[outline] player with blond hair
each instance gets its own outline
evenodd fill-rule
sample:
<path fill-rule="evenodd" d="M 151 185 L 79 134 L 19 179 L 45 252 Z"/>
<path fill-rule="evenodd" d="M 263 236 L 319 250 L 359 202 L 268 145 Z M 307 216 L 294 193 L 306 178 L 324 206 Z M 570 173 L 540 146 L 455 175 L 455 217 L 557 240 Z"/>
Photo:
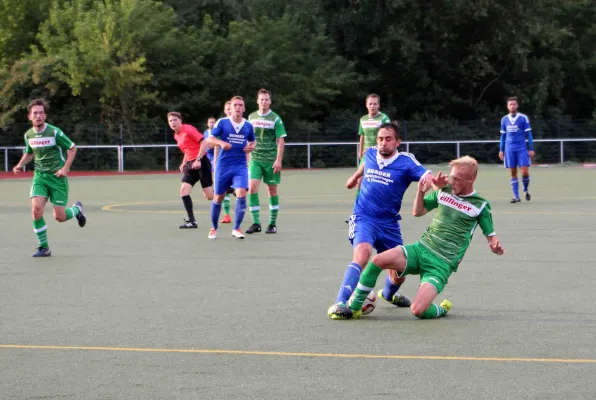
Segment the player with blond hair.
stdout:
<path fill-rule="evenodd" d="M 346 312 L 347 318 L 359 318 L 362 314 L 361 309 L 366 297 L 374 287 L 381 270 L 388 269 L 397 271 L 400 276 L 411 275 L 419 275 L 421 283 L 410 307 L 412 314 L 419 319 L 435 319 L 447 315 L 453 305 L 446 299 L 439 305 L 433 303 L 434 299 L 442 292 L 451 274 L 456 272 L 471 242 L 475 229 L 479 225 L 488 242 L 490 250 L 497 255 L 504 255 L 504 249 L 494 231 L 490 203 L 475 192 L 473 186 L 477 176 L 478 166 L 477 162 L 473 157 L 465 156 L 452 161 L 450 165 L 449 185 L 425 195 L 432 185 L 426 180 L 420 180 L 413 207 L 413 215 L 419 217 L 436 208 L 436 212 L 431 223 L 417 243 L 399 246 L 374 256 L 362 274 L 354 294 L 354 300 Z"/>

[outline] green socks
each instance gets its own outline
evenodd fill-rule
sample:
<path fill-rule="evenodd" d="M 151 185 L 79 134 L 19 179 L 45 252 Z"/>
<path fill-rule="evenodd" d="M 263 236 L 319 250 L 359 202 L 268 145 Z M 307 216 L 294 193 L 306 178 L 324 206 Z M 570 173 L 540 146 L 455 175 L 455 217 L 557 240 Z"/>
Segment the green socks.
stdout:
<path fill-rule="evenodd" d="M 224 215 L 229 215 L 230 207 L 230 194 L 226 194 L 224 198 L 223 203 Z"/>
<path fill-rule="evenodd" d="M 270 225 L 276 225 L 277 218 L 279 211 L 279 196 L 277 195 L 269 198 L 270 218 Z"/>
<path fill-rule="evenodd" d="M 441 306 L 431 303 L 428 309 L 423 312 L 418 318 L 423 319 L 434 319 L 442 317 L 446 315 L 447 314 L 447 310 Z"/>
<path fill-rule="evenodd" d="M 67 221 L 73 218 L 74 217 L 79 216 L 77 215 L 81 212 L 80 211 L 78 207 L 71 207 L 69 208 L 65 208 L 66 218 Z"/>
<path fill-rule="evenodd" d="M 361 309 L 368 295 L 374 288 L 376 284 L 378 278 L 382 271 L 382 269 L 377 266 L 371 261 L 367 265 L 362 274 L 359 280 L 357 287 L 354 292 L 354 298 L 349 308 L 354 311 L 357 311 Z"/>
<path fill-rule="evenodd" d="M 256 224 L 260 225 L 260 208 L 259 197 L 258 193 L 254 193 L 256 194 L 248 194 L 248 204 L 249 208 L 253 221 L 254 224 Z"/>
<path fill-rule="evenodd" d="M 48 248 L 49 248 L 49 246 L 47 236 L 47 226 L 43 217 L 41 219 L 33 221 L 33 225 L 34 231 L 37 237 L 39 247 Z"/>

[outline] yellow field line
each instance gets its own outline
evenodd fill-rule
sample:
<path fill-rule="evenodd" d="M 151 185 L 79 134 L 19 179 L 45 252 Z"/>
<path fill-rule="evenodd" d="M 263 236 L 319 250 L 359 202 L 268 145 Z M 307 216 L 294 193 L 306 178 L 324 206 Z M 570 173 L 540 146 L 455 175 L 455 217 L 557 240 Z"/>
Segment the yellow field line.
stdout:
<path fill-rule="evenodd" d="M 378 359 L 426 360 L 459 361 L 482 361 L 505 362 L 524 362 L 547 363 L 596 363 L 596 359 L 572 359 L 550 358 L 494 357 L 441 356 L 392 355 L 354 354 L 330 353 L 288 352 L 230 350 L 188 349 L 144 348 L 123 348 L 117 347 L 83 346 L 24 345 L 12 344 L 0 344 L 0 349 L 24 349 L 47 350 L 68 350 L 101 351 L 141 352 L 150 353 L 176 353 L 199 354 L 240 355 L 272 356 L 289 357 L 343 358 Z"/>

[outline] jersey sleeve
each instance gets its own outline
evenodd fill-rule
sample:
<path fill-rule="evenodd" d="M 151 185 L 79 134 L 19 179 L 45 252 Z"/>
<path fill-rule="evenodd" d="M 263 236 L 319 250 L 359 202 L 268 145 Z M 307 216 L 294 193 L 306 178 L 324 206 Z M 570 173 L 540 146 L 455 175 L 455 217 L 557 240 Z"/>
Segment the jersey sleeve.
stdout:
<path fill-rule="evenodd" d="M 385 114 L 381 120 L 381 124 L 389 123 L 391 122 L 390 118 L 386 115 Z"/>
<path fill-rule="evenodd" d="M 365 134 L 362 126 L 362 122 L 360 120 L 359 123 L 359 128 L 358 133 L 361 137 L 362 136 Z"/>
<path fill-rule="evenodd" d="M 494 227 L 492 218 L 492 214 L 490 204 L 487 202 L 483 208 L 478 218 L 478 222 L 481 228 L 484 235 L 487 236 L 491 236 L 495 235 Z"/>
<path fill-rule="evenodd" d="M 432 210 L 438 207 L 438 195 L 440 191 L 441 190 L 436 190 L 428 194 L 424 197 L 424 208 L 428 211 Z"/>
<path fill-rule="evenodd" d="M 71 141 L 71 139 L 66 136 L 62 131 L 58 130 L 55 134 L 56 142 L 57 145 L 66 150 L 70 149 L 76 145 Z"/>
<path fill-rule="evenodd" d="M 198 142 L 202 141 L 204 138 L 204 137 L 194 126 L 190 125 L 188 127 L 188 131 L 194 139 Z"/>
<path fill-rule="evenodd" d="M 275 123 L 275 132 L 276 138 L 285 138 L 287 135 L 287 131 L 286 133 L 285 127 L 281 118 L 279 116 Z"/>
<path fill-rule="evenodd" d="M 428 173 L 427 169 L 421 165 L 413 154 L 407 153 L 400 153 L 409 157 L 409 161 L 410 165 L 408 170 L 409 176 L 412 181 L 419 181 L 424 175 Z"/>
<path fill-rule="evenodd" d="M 25 152 L 27 154 L 33 154 L 33 150 L 29 144 L 28 140 L 26 136 L 26 134 L 24 138 L 24 139 L 26 147 Z"/>
<path fill-rule="evenodd" d="M 250 124 L 250 128 L 249 133 L 247 137 L 247 141 L 250 142 L 254 142 L 256 139 L 254 132 L 254 127 L 253 125 L 249 123 Z"/>
<path fill-rule="evenodd" d="M 212 129 L 210 135 L 218 139 L 222 138 L 221 137 L 222 132 L 221 123 L 222 119 L 218 119 L 220 120 L 217 120 Z"/>

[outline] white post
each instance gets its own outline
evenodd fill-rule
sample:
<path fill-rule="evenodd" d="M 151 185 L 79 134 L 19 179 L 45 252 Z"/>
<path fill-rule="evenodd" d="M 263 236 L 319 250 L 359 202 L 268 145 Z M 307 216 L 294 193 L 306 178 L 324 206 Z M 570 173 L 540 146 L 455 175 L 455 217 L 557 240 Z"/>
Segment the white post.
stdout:
<path fill-rule="evenodd" d="M 560 163 L 563 164 L 564 162 L 564 142 L 562 139 L 560 142 Z"/>
<path fill-rule="evenodd" d="M 120 146 L 118 146 L 118 172 L 122 172 L 124 171 L 123 166 L 123 148 L 120 144 Z"/>
<path fill-rule="evenodd" d="M 456 145 L 456 158 L 460 158 L 460 142 L 457 142 Z"/>
<path fill-rule="evenodd" d="M 8 150 L 6 147 L 4 150 L 4 158 L 5 168 L 5 172 L 7 172 L 9 171 L 8 162 Z"/>
<path fill-rule="evenodd" d="M 311 145 L 309 141 L 307 144 L 307 169 L 311 170 Z"/>
<path fill-rule="evenodd" d="M 168 172 L 169 170 L 169 148 L 166 143 L 165 150 L 165 171 Z"/>

